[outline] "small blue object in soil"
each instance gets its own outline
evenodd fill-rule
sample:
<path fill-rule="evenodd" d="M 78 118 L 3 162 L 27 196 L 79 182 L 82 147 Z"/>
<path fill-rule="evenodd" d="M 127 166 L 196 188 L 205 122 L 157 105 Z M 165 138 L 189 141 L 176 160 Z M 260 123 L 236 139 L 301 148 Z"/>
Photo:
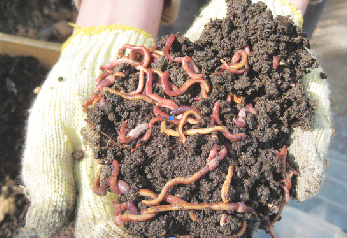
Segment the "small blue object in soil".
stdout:
<path fill-rule="evenodd" d="M 170 116 L 170 120 L 174 120 L 174 116 Z M 175 238 L 173 237 L 168 237 L 171 238 Z"/>

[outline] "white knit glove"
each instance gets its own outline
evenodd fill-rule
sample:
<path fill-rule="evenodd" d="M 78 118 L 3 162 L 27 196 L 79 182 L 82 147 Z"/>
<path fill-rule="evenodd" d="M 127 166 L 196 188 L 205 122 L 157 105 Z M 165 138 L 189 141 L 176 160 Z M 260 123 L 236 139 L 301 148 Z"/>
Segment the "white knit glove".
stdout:
<path fill-rule="evenodd" d="M 306 200 L 314 196 L 318 191 L 323 181 L 325 158 L 330 142 L 330 138 L 332 133 L 331 128 L 330 103 L 329 96 L 330 92 L 327 81 L 321 78 L 321 72 L 323 72 L 321 68 L 316 68 L 304 77 L 304 84 L 307 95 L 316 102 L 317 109 L 315 110 L 316 116 L 315 120 L 310 131 L 304 131 L 296 127 L 291 135 L 291 143 L 288 149 L 288 155 L 294 159 L 299 168 L 300 174 L 298 178 L 296 190 L 297 200 L 302 201 Z M 191 27 L 185 35 L 192 41 L 196 41 L 199 37 L 204 28 L 204 25 L 212 19 L 221 19 L 226 16 L 227 10 L 227 6 L 225 0 L 212 0 L 208 6 L 204 8 Z M 290 16 L 296 25 L 301 26 L 303 21 L 302 14 L 292 5 L 286 0 L 262 0 L 272 12 L 274 17 L 277 15 Z M 253 3 L 259 2 L 259 0 L 252 0 Z"/>
<path fill-rule="evenodd" d="M 90 28 L 78 30 L 64 45 L 60 58 L 49 74 L 31 109 L 27 127 L 24 155 L 22 161 L 22 178 L 29 194 L 31 205 L 26 216 L 26 227 L 34 230 L 44 236 L 50 236 L 60 233 L 71 221 L 75 217 L 75 237 L 117 237 L 122 230 L 114 224 L 114 210 L 112 201 L 116 199 L 116 195 L 109 193 L 103 197 L 96 195 L 93 190 L 93 181 L 99 167 L 91 152 L 84 144 L 80 129 L 85 126 L 86 113 L 82 109 L 83 102 L 92 95 L 95 84 L 95 80 L 101 73 L 98 67 L 117 58 L 118 48 L 124 44 L 142 45 L 149 47 L 155 44 L 154 39 L 148 34 L 138 29 L 121 26 L 104 26 L 106 27 Z M 80 149 L 85 150 L 85 156 L 80 162 L 75 162 L 71 153 Z"/>

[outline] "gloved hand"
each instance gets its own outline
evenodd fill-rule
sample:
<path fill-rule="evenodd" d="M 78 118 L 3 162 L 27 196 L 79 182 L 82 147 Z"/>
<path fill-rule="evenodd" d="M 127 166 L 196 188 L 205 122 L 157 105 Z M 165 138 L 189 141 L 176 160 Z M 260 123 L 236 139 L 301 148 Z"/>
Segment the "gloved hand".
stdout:
<path fill-rule="evenodd" d="M 86 116 L 81 106 L 85 100 L 91 96 L 95 85 L 95 79 L 100 73 L 99 66 L 114 59 L 120 46 L 124 44 L 142 45 L 149 47 L 156 43 L 147 33 L 130 27 L 118 26 L 81 29 L 64 45 L 60 59 L 49 74 L 31 110 L 27 130 L 27 134 L 23 159 L 22 177 L 30 196 L 31 204 L 26 217 L 26 227 L 37 231 L 44 235 L 49 236 L 59 233 L 69 223 L 75 214 L 75 237 L 115 237 L 123 235 L 121 228 L 114 225 L 114 211 L 111 201 L 116 199 L 114 194 L 109 193 L 104 197 L 97 196 L 93 190 L 93 182 L 99 166 L 93 158 L 92 151 L 83 144 L 83 139 L 80 133 L 81 129 L 85 124 L 84 120 Z M 306 194 L 314 194 L 319 187 L 323 171 L 323 156 L 329 143 L 330 134 L 329 91 L 325 80 L 319 79 L 319 70 L 313 70 L 305 79 L 308 93 L 317 103 L 316 120 L 310 132 L 304 132 L 297 128 L 292 136 L 293 140 L 288 152 L 293 155 L 300 168 L 299 188 L 303 191 L 301 198 L 305 199 L 310 197 Z M 222 18 L 226 12 L 226 6 L 223 0 L 213 0 L 202 12 L 186 35 L 192 40 L 196 40 L 202 31 L 204 24 L 208 22 L 210 18 Z M 285 14 L 292 12 L 290 5 L 283 5 L 280 0 L 269 1 L 268 6 L 276 6 L 275 13 Z M 81 149 L 85 150 L 85 156 L 80 162 L 75 162 L 72 157 L 72 152 Z M 294 11 L 292 15 L 299 25 L 301 15 Z M 320 171 L 312 171 L 309 176 L 305 166 L 309 171 L 317 167 Z M 312 177 L 312 172 L 317 174 Z M 305 182 L 300 184 L 300 179 Z"/>
<path fill-rule="evenodd" d="M 303 201 L 309 199 L 317 193 L 322 183 L 324 174 L 325 157 L 330 143 L 331 131 L 330 103 L 329 97 L 330 91 L 326 79 L 322 78 L 322 68 L 315 68 L 304 77 L 304 84 L 308 97 L 316 102 L 317 109 L 315 111 L 316 117 L 310 131 L 304 131 L 296 127 L 291 135 L 291 143 L 288 149 L 288 155 L 289 159 L 293 159 L 298 166 L 300 173 L 297 180 L 296 195 L 296 200 Z M 197 40 L 204 28 L 204 26 L 211 19 L 222 19 L 226 14 L 227 6 L 225 0 L 213 0 L 200 14 L 186 34 L 189 39 L 193 41 Z M 297 26 L 302 26 L 303 20 L 301 12 L 286 0 L 251 0 L 254 3 L 261 1 L 265 3 L 272 12 L 274 17 L 277 15 L 290 16 Z"/>

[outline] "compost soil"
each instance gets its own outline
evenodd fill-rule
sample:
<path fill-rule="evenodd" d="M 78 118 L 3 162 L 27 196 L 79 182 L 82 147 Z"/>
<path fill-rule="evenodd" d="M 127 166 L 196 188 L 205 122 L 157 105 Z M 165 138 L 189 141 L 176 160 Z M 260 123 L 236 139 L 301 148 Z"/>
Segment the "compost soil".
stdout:
<path fill-rule="evenodd" d="M 36 87 L 41 85 L 46 75 L 48 70 L 42 66 L 36 58 L 30 57 L 11 57 L 7 55 L 0 55 L 0 76 L 1 90 L 0 97 L 1 101 L 0 110 L 0 179 L 1 202 L 0 206 L 11 206 L 6 202 L 11 202 L 14 197 L 14 209 L 5 214 L 0 214 L 4 218 L 0 223 L 0 237 L 12 237 L 13 233 L 16 228 L 24 226 L 24 217 L 28 204 L 23 194 L 17 194 L 16 190 L 19 190 L 17 186 L 11 187 L 16 183 L 20 183 L 17 177 L 19 175 L 21 154 L 23 148 L 25 123 L 28 116 L 28 110 L 35 96 L 33 91 Z M 0 208 L 0 212 L 4 211 Z"/>
<path fill-rule="evenodd" d="M 126 232 L 136 237 L 166 237 L 172 234 L 184 235 L 189 234 L 193 237 L 229 237 L 238 233 L 245 221 L 247 225 L 242 237 L 251 237 L 254 226 L 260 221 L 260 229 L 266 229 L 268 222 L 264 217 L 274 214 L 284 194 L 279 182 L 282 178 L 280 169 L 281 163 L 276 153 L 289 143 L 289 135 L 293 127 L 300 127 L 305 130 L 309 129 L 314 118 L 315 102 L 308 99 L 304 92 L 302 77 L 311 69 L 319 65 L 304 48 L 309 46 L 307 39 L 289 18 L 280 16 L 273 18 L 271 13 L 262 2 L 252 4 L 246 0 L 237 0 L 228 2 L 228 13 L 226 19 L 210 21 L 206 26 L 199 40 L 193 43 L 183 36 L 177 37 L 170 50 L 170 54 L 175 57 L 190 56 L 205 76 L 211 88 L 207 98 L 198 101 L 193 98 L 200 97 L 200 84 L 194 84 L 182 95 L 174 97 L 167 96 L 159 84 L 153 84 L 153 93 L 173 100 L 180 106 L 191 106 L 199 109 L 202 114 L 211 119 L 212 109 L 216 101 L 220 100 L 219 116 L 224 125 L 232 134 L 245 133 L 248 137 L 243 141 L 231 142 L 219 132 L 204 135 L 198 134 L 187 136 L 187 142 L 182 143 L 180 138 L 161 133 L 159 128 L 154 128 L 151 138 L 143 145 L 132 152 L 137 140 L 127 144 L 120 143 L 119 133 L 122 122 L 127 121 L 126 133 L 141 123 L 148 123 L 151 118 L 155 117 L 153 110 L 154 105 L 140 100 L 131 101 L 107 92 L 102 93 L 105 101 L 87 109 L 88 125 L 81 131 L 86 140 L 93 148 L 95 159 L 101 159 L 101 180 L 109 178 L 113 172 L 112 161 L 118 159 L 120 166 L 119 179 L 126 181 L 130 186 L 130 195 L 119 195 L 117 203 L 133 200 L 140 210 L 148 208 L 141 201 L 149 198 L 139 197 L 136 192 L 140 189 L 149 189 L 158 194 L 169 180 L 178 177 L 190 177 L 206 165 L 206 160 L 213 145 L 217 142 L 219 151 L 224 144 L 229 147 L 228 154 L 216 168 L 192 184 L 175 186 L 168 192 L 190 203 L 214 203 L 221 202 L 221 189 L 227 174 L 228 166 L 233 165 L 234 171 L 228 195 L 229 203 L 243 202 L 254 209 L 258 215 L 225 211 L 193 210 L 199 221 L 192 221 L 185 210 L 162 212 L 151 219 L 143 222 L 128 222 L 124 224 Z M 164 54 L 156 63 L 152 63 L 150 67 L 170 72 L 170 81 L 179 88 L 189 78 L 179 63 L 169 61 Z M 232 57 L 237 50 L 243 49 L 248 45 L 250 49 L 248 60 L 250 69 L 248 73 L 234 74 L 221 68 L 221 59 L 230 62 Z M 124 79 L 116 81 L 111 87 L 118 91 L 131 92 L 137 88 L 138 75 L 135 71 Z M 241 128 L 235 124 L 239 111 L 251 102 L 258 114 L 246 113 L 246 126 Z M 208 127 L 207 120 L 201 120 L 197 125 L 191 126 L 186 125 L 183 129 Z M 115 71 L 131 72 L 131 65 L 116 66 Z M 158 49 L 163 49 L 168 36 L 158 39 Z M 280 62 L 276 70 L 273 66 L 274 55 Z M 226 222 L 222 227 L 220 223 L 222 214 L 226 214 Z M 226 100 L 229 92 L 234 99 L 231 103 Z M 293 161 L 287 161 L 292 168 L 297 168 Z M 292 185 L 291 196 L 295 191 L 295 184 Z M 213 134 L 218 136 L 218 142 L 212 138 Z M 169 109 L 161 108 L 165 112 L 169 115 Z"/>

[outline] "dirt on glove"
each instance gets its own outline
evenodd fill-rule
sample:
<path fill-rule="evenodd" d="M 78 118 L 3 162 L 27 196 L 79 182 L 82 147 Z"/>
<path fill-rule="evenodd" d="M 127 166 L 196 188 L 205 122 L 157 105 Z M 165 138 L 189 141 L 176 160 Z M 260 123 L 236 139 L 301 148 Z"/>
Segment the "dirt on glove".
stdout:
<path fill-rule="evenodd" d="M 211 87 L 207 97 L 200 100 L 201 88 L 199 84 L 194 84 L 181 95 L 171 97 L 166 94 L 159 83 L 153 83 L 153 93 L 161 97 L 171 99 L 179 106 L 189 106 L 197 108 L 205 118 L 212 119 L 212 110 L 216 102 L 220 99 L 219 116 L 224 126 L 233 134 L 244 133 L 248 136 L 244 141 L 230 141 L 221 133 L 187 135 L 185 144 L 181 142 L 181 138 L 161 133 L 160 128 L 154 127 L 151 137 L 145 144 L 133 151 L 139 139 L 123 145 L 118 138 L 122 124 L 127 121 L 126 134 L 141 123 L 147 123 L 155 116 L 153 109 L 155 105 L 141 100 L 129 100 L 108 92 L 103 92 L 103 100 L 87 110 L 88 125 L 81 132 L 94 151 L 95 159 L 100 159 L 101 167 L 101 181 L 111 177 L 113 169 L 112 161 L 117 160 L 121 166 L 118 180 L 123 180 L 130 185 L 130 192 L 119 196 L 116 203 L 120 204 L 127 201 L 134 201 L 139 211 L 149 208 L 140 201 L 152 199 L 138 196 L 139 189 L 148 189 L 158 194 L 169 180 L 178 177 L 189 177 L 203 168 L 213 146 L 217 143 L 219 152 L 225 145 L 228 149 L 228 153 L 215 169 L 193 183 L 185 185 L 181 184 L 173 186 L 168 193 L 191 203 L 221 203 L 221 189 L 228 173 L 229 166 L 233 165 L 233 175 L 227 197 L 229 203 L 241 202 L 253 208 L 256 214 L 225 210 L 217 211 L 206 209 L 193 211 L 198 221 L 193 221 L 186 210 L 160 212 L 150 220 L 139 222 L 124 222 L 125 232 L 136 237 L 166 237 L 173 234 L 184 235 L 188 234 L 192 237 L 227 237 L 239 234 L 243 237 L 251 237 L 255 226 L 267 230 L 268 223 L 274 216 L 284 193 L 280 185 L 282 164 L 276 151 L 281 151 L 284 146 L 289 144 L 289 135 L 294 127 L 300 127 L 304 130 L 309 130 L 314 118 L 315 102 L 308 99 L 304 92 L 303 77 L 310 69 L 318 67 L 318 63 L 304 48 L 309 46 L 307 39 L 289 18 L 281 16 L 274 18 L 263 2 L 253 4 L 245 0 L 237 0 L 228 2 L 228 14 L 224 20 L 212 20 L 206 26 L 199 40 L 193 43 L 183 36 L 178 36 L 173 43 L 169 52 L 172 57 L 190 56 L 198 67 Z M 170 72 L 170 81 L 179 88 L 190 78 L 180 64 L 170 60 L 163 54 L 156 63 L 152 63 L 150 67 Z M 229 63 L 234 54 L 249 45 L 250 50 L 248 56 L 249 72 L 235 74 L 221 68 L 221 59 Z M 136 89 L 138 84 L 138 75 L 130 65 L 122 64 L 115 67 L 114 71 L 125 72 L 129 75 L 116 81 L 110 87 L 118 91 L 130 92 Z M 256 109 L 255 113 L 247 112 L 245 119 L 246 125 L 242 128 L 237 124 L 239 112 L 246 107 Z M 185 125 L 183 129 L 200 128 L 208 128 L 212 120 L 202 119 L 195 125 Z M 158 49 L 162 51 L 169 36 L 165 36 L 158 40 Z M 290 167 L 299 171 L 294 162 L 286 160 Z M 290 192 L 292 196 L 295 192 L 295 175 Z M 170 109 L 160 108 L 165 114 L 170 114 Z M 157 81 L 157 75 L 153 73 L 153 82 Z M 213 136 L 218 135 L 218 142 Z"/>

